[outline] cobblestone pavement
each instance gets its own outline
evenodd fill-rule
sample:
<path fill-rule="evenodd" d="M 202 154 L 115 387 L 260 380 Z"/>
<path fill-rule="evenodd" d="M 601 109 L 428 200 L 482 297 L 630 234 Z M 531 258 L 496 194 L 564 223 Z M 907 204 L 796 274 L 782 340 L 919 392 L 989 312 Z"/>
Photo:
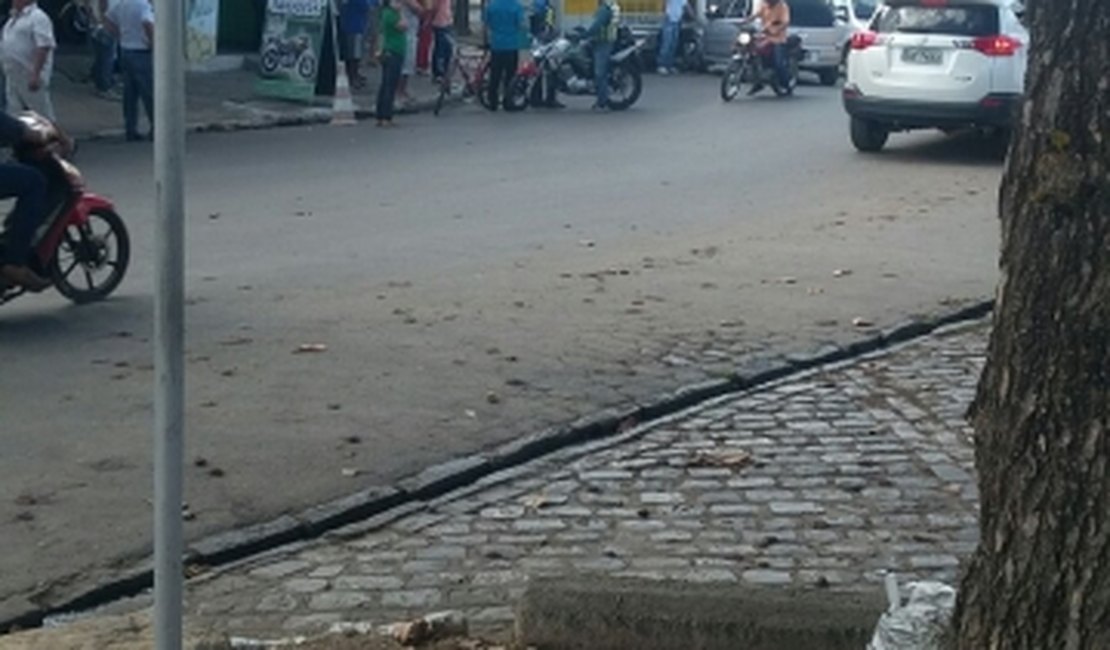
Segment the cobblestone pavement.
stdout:
<path fill-rule="evenodd" d="M 960 561 L 973 550 L 977 539 L 977 499 L 965 413 L 983 364 L 988 324 L 981 322 L 952 329 L 889 352 L 713 402 L 613 439 L 567 450 L 495 476 L 431 502 L 337 532 L 323 540 L 276 552 L 195 580 L 190 589 L 190 617 L 203 625 L 218 621 L 232 633 L 267 634 L 308 631 L 343 619 L 382 623 L 445 608 L 462 609 L 476 627 L 492 629 L 512 618 L 511 606 L 531 575 L 603 572 L 610 575 L 725 583 L 788 584 L 845 589 L 877 589 L 884 569 L 894 569 L 903 576 L 954 581 Z"/>

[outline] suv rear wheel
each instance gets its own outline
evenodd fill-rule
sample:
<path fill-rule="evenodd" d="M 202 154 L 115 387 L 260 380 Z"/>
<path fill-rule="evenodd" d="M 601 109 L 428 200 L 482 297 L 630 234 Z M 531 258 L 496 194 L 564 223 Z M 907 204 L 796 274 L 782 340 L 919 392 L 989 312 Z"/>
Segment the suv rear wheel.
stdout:
<path fill-rule="evenodd" d="M 852 143 L 860 152 L 871 153 L 880 151 L 885 145 L 889 136 L 889 130 L 879 123 L 856 117 L 852 117 L 850 123 L 850 135 Z"/>

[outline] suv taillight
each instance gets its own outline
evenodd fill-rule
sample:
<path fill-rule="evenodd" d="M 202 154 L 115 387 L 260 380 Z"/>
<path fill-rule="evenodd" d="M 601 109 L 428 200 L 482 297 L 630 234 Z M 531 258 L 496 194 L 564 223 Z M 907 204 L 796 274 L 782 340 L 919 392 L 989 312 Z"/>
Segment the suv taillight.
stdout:
<path fill-rule="evenodd" d="M 874 45 L 879 41 L 878 34 L 872 31 L 861 31 L 853 34 L 850 43 L 851 49 L 856 50 L 864 50 Z"/>
<path fill-rule="evenodd" d="M 1001 35 L 978 37 L 972 43 L 974 49 L 987 56 L 994 57 L 1006 57 L 1013 56 L 1021 46 L 1021 42 L 1009 36 Z"/>

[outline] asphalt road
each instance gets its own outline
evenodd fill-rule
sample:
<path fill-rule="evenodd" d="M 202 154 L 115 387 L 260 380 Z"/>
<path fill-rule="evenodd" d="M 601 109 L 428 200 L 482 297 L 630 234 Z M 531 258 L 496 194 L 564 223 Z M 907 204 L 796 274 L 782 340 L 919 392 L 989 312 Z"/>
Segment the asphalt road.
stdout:
<path fill-rule="evenodd" d="M 584 414 L 729 371 L 749 355 L 800 350 L 861 335 L 854 318 L 882 325 L 992 294 L 999 232 L 994 206 L 1001 167 L 988 146 L 973 138 L 928 133 L 894 137 L 886 154 L 867 157 L 853 152 L 836 89 L 804 86 L 792 100 L 761 98 L 723 105 L 717 97 L 717 78 L 648 78 L 642 103 L 626 114 L 592 115 L 581 100 L 562 113 L 492 114 L 467 106 L 440 116 L 401 117 L 399 129 L 320 127 L 192 136 L 188 154 L 188 503 L 196 518 L 187 524 L 190 538 L 269 518 L 415 472 L 420 468 Z M 0 613 L 0 619 L 34 600 L 48 603 L 146 556 L 150 546 L 152 195 L 149 149 L 106 142 L 86 147 L 79 162 L 94 189 L 114 198 L 133 231 L 134 265 L 119 293 L 106 303 L 78 308 L 49 293 L 0 307 Z M 325 343 L 323 353 L 293 354 L 302 343 Z"/>

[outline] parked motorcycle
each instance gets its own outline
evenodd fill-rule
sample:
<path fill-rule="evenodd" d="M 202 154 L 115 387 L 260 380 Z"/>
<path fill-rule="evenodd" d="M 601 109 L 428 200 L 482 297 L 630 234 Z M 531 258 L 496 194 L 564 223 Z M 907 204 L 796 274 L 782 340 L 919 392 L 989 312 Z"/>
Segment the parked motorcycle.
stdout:
<path fill-rule="evenodd" d="M 566 95 L 596 95 L 592 44 L 584 35 L 584 30 L 579 29 L 571 34 L 557 37 L 550 42 L 537 44 L 533 49 L 532 58 L 518 72 L 506 101 L 506 110 L 524 110 L 529 104 L 533 85 L 543 77 L 554 80 L 559 92 Z M 609 107 L 614 110 L 624 110 L 632 106 L 642 94 L 642 68 L 639 56 L 641 42 L 637 42 L 629 28 L 623 26 L 618 29 L 617 39 L 614 44 L 608 82 L 610 88 Z"/>
<path fill-rule="evenodd" d="M 756 85 L 770 86 L 778 97 L 792 95 L 797 84 L 800 63 L 805 54 L 800 37 L 793 35 L 789 36 L 785 45 L 788 71 L 788 82 L 783 86 L 775 72 L 773 57 L 773 45 L 761 37 L 759 26 L 749 23 L 742 26 L 734 44 L 732 58 L 722 77 L 720 91 L 723 100 L 729 102 L 739 95 L 743 84 Z"/>
<path fill-rule="evenodd" d="M 287 39 L 280 35 L 272 35 L 267 37 L 261 53 L 260 67 L 264 74 L 273 74 L 279 70 L 294 70 L 305 80 L 313 78 L 316 72 L 317 64 L 316 56 L 312 49 L 311 39 L 305 34 L 296 37 Z"/>
<path fill-rule="evenodd" d="M 44 145 L 21 144 L 14 149 L 15 160 L 39 170 L 47 180 L 47 218 L 36 233 L 32 243 L 31 270 L 51 280 L 55 288 L 64 296 L 78 304 L 104 299 L 118 287 L 127 270 L 130 257 L 130 243 L 127 229 L 110 200 L 87 192 L 79 170 L 61 155 L 56 129 L 48 120 L 34 113 L 25 113 L 18 117 L 29 127 L 44 135 L 50 144 Z M 26 293 L 23 287 L 10 285 L 0 278 L 0 305 Z M 4 234 L 0 231 L 0 265 L 4 262 Z"/>

